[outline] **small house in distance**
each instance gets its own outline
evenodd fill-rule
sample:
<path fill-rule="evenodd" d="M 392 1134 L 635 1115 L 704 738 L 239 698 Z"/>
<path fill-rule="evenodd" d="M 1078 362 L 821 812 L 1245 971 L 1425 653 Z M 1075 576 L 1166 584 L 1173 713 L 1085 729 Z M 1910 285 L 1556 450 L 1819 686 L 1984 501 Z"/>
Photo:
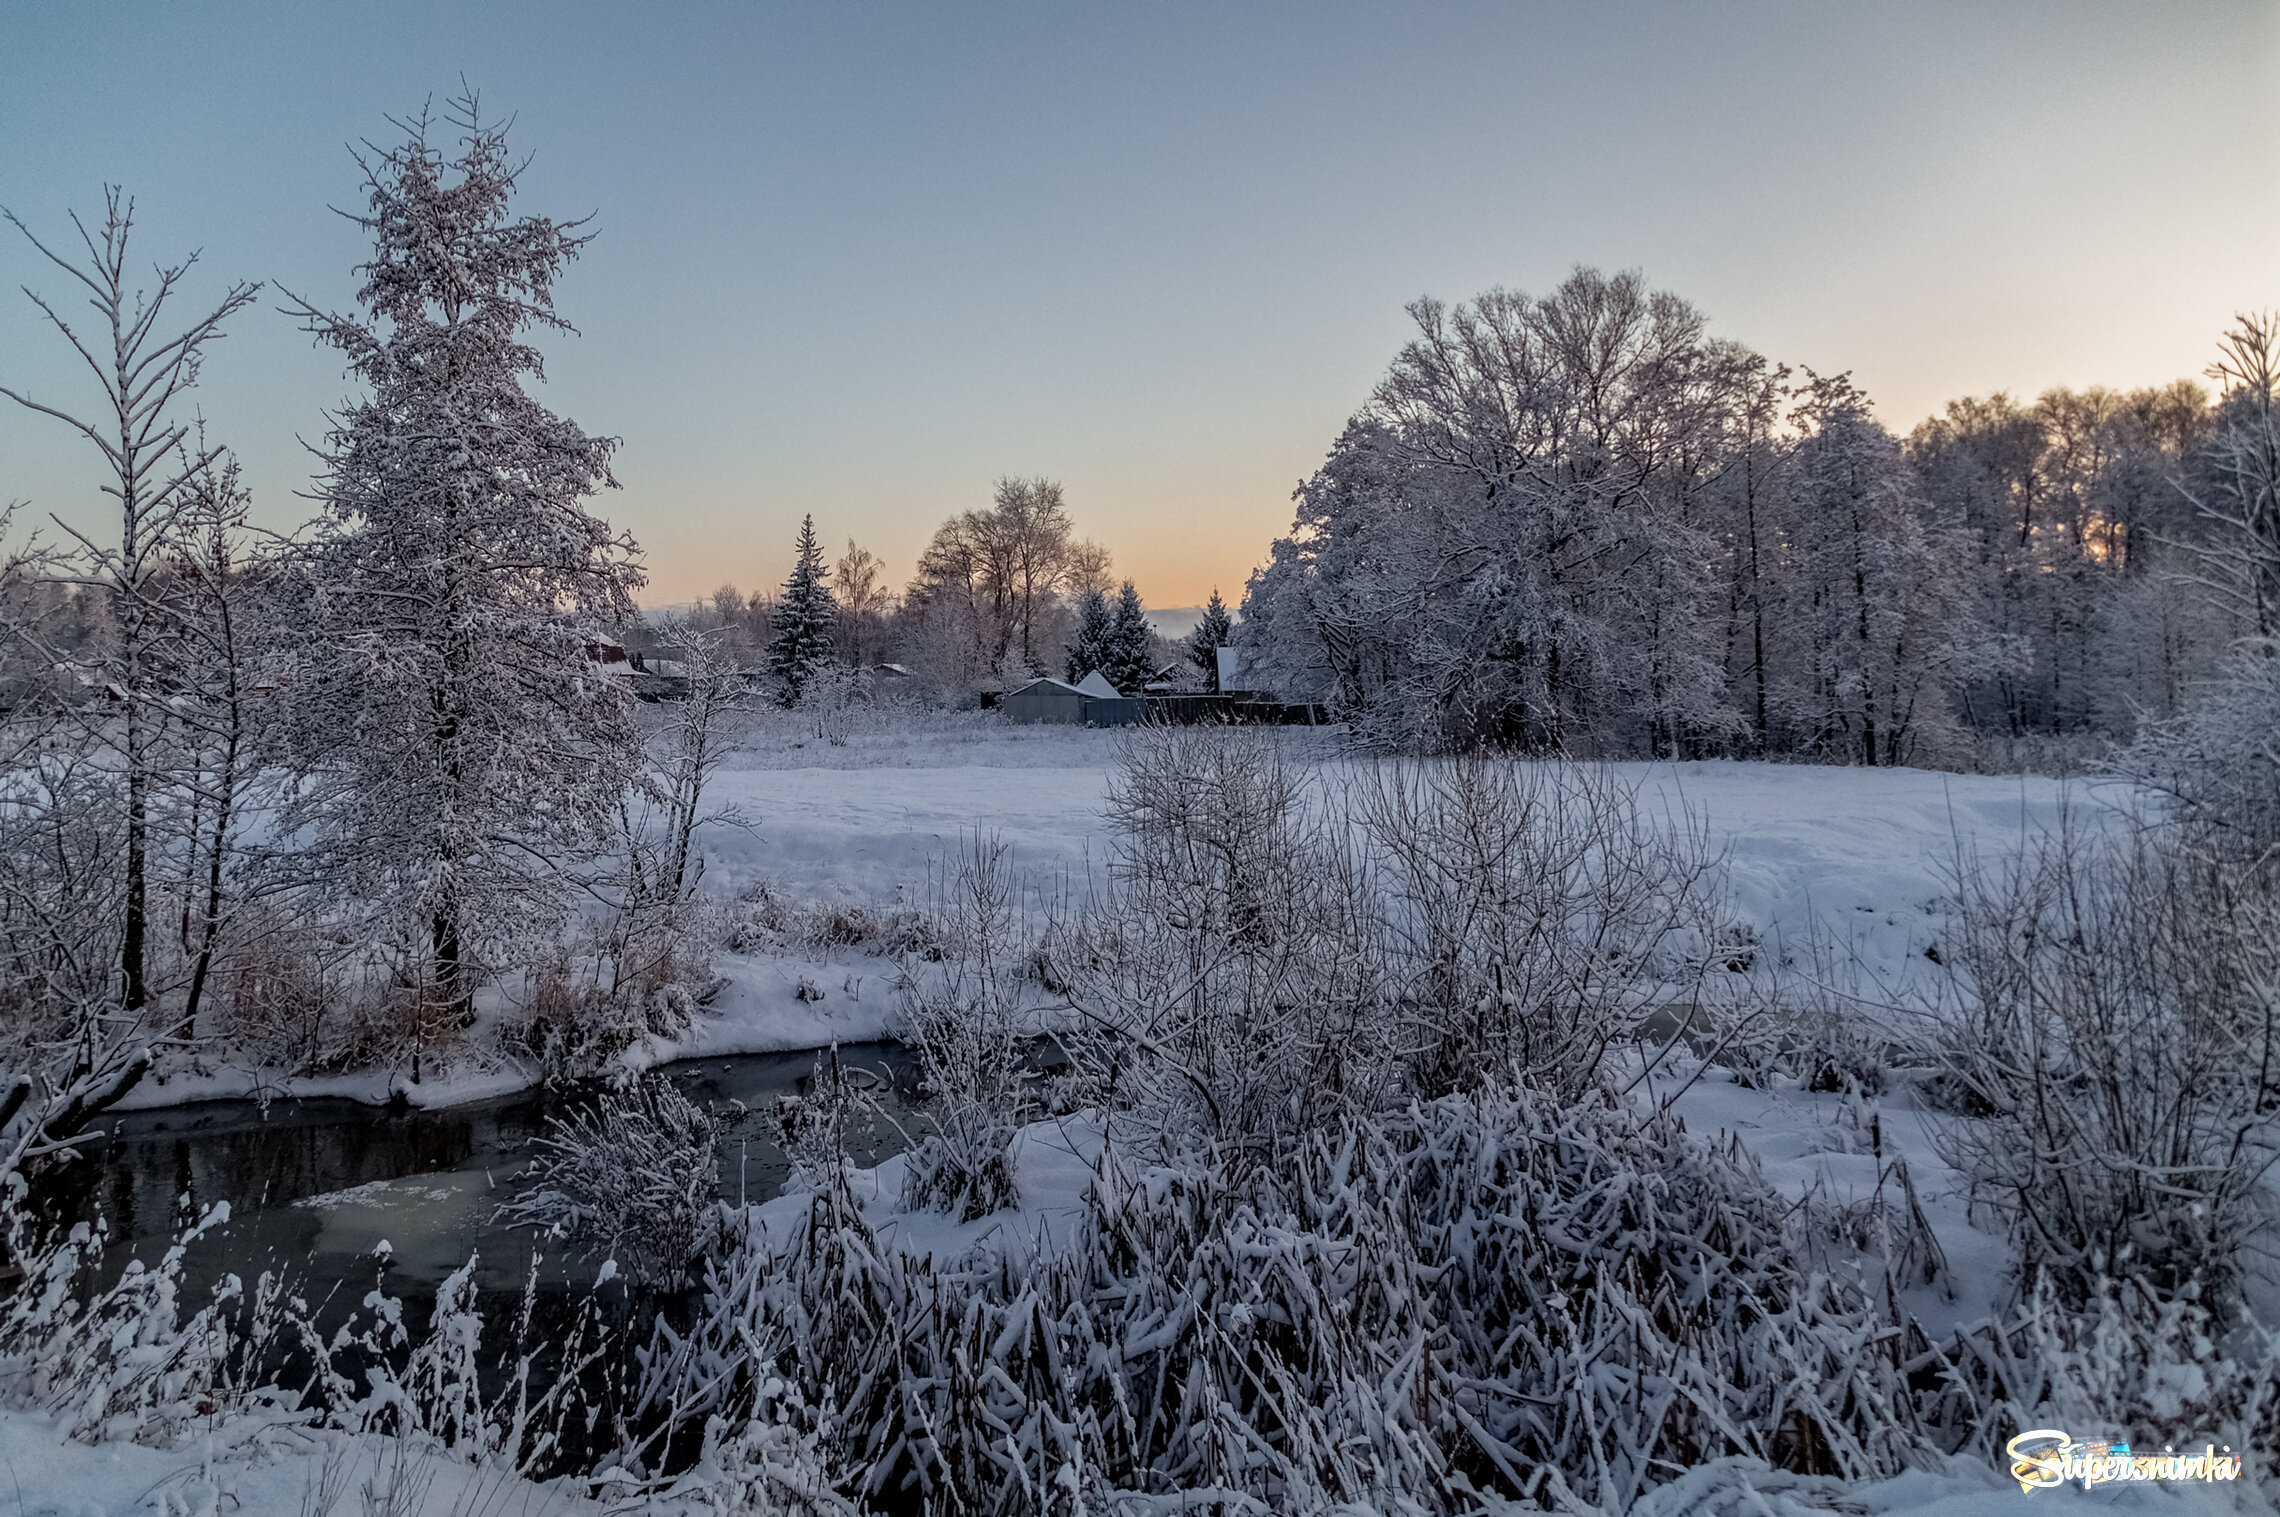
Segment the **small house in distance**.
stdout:
<path fill-rule="evenodd" d="M 1142 719 L 1142 701 L 1122 696 L 1095 671 L 1076 687 L 1052 677 L 1041 677 L 1006 693 L 1000 705 L 1013 721 L 1053 723 L 1106 727 L 1138 724 Z"/>
<path fill-rule="evenodd" d="M 1023 722 L 1082 724 L 1086 697 L 1078 688 L 1052 677 L 1042 677 L 1004 694 L 999 704 L 1011 720 Z"/>
<path fill-rule="evenodd" d="M 1051 677 L 1039 677 L 1006 693 L 1001 705 L 1007 716 L 1018 722 L 1117 727 L 1151 723 L 1314 724 L 1326 719 L 1318 705 L 1285 703 L 1259 693 L 1225 694 L 1154 694 L 1143 697 L 1123 695 L 1096 670 L 1075 686 Z"/>

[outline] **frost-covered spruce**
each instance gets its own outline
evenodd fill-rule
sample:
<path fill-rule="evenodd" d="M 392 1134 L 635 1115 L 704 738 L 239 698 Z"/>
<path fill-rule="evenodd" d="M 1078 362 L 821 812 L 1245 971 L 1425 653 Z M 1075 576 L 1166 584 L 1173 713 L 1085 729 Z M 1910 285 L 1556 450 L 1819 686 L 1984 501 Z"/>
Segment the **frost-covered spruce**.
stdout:
<path fill-rule="evenodd" d="M 1198 626 L 1186 642 L 1189 660 L 1204 674 L 1212 691 L 1219 691 L 1218 650 L 1232 642 L 1232 623 L 1230 615 L 1218 589 L 1214 586 Z"/>
<path fill-rule="evenodd" d="M 770 672 L 778 683 L 781 702 L 788 707 L 798 705 L 812 678 L 833 656 L 836 605 L 826 579 L 828 572 L 813 530 L 812 516 L 806 516 L 797 539 L 795 564 L 773 617 L 774 632 L 768 654 Z"/>
<path fill-rule="evenodd" d="M 403 144 L 362 156 L 368 207 L 354 218 L 374 239 L 355 315 L 295 307 L 320 344 L 340 350 L 370 396 L 337 415 L 323 451 L 322 514 L 299 557 L 308 638 L 291 681 L 302 787 L 293 821 L 312 828 L 331 886 L 351 899 L 388 903 L 404 971 L 439 1013 L 462 1014 L 482 969 L 519 936 L 557 916 L 559 863 L 599 846 L 640 758 L 627 690 L 591 654 L 604 633 L 630 615 L 641 578 L 631 541 L 585 508 L 586 496 L 609 485 L 613 439 L 592 436 L 533 400 L 525 385 L 543 374 L 531 329 L 572 330 L 555 312 L 553 283 L 587 240 L 578 223 L 510 214 L 518 172 L 500 128 L 484 123 L 471 97 L 451 114 L 458 154 L 448 160 L 426 115 L 408 123 Z"/>
<path fill-rule="evenodd" d="M 1112 615 L 1106 596 L 1096 589 L 1087 591 L 1080 602 L 1078 627 L 1069 649 L 1065 666 L 1066 677 L 1071 684 L 1080 682 L 1090 673 L 1106 668 L 1112 657 Z"/>
<path fill-rule="evenodd" d="M 1127 694 L 1138 694 L 1154 673 L 1152 632 L 1146 619 L 1144 606 L 1132 580 L 1123 581 L 1108 633 L 1105 659 L 1100 671 L 1119 690 Z"/>

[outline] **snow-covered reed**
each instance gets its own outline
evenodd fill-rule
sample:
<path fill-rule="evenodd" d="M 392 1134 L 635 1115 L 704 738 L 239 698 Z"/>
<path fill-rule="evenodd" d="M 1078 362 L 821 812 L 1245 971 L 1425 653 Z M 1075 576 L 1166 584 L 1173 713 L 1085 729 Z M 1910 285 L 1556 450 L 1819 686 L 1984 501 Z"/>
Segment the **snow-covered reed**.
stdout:
<path fill-rule="evenodd" d="M 42 1243 L 14 1195 L 6 1209 L 8 1255 L 24 1274 L 0 1308 L 0 1403 L 52 1413 L 63 1435 L 91 1441 L 128 1439 L 172 1443 L 194 1427 L 242 1410 L 256 1394 L 263 1352 L 284 1325 L 287 1307 L 277 1278 L 263 1274 L 249 1300 L 238 1276 L 226 1276 L 184 1321 L 182 1311 L 184 1251 L 204 1233 L 228 1221 L 227 1205 L 212 1208 L 180 1234 L 152 1266 L 132 1260 L 108 1287 L 98 1282 L 108 1235 L 101 1226 L 78 1223 L 62 1238 Z"/>
<path fill-rule="evenodd" d="M 361 1441 L 379 1435 L 394 1439 L 393 1476 L 407 1478 L 439 1456 L 520 1476 L 557 1472 L 575 1417 L 590 1416 L 586 1382 L 599 1350 L 590 1304 L 555 1341 L 540 1344 L 533 1322 L 539 1263 L 535 1256 L 503 1350 L 476 1304 L 473 1257 L 439 1286 L 426 1332 L 408 1331 L 403 1301 L 377 1286 L 364 1299 L 364 1310 L 327 1335 L 280 1275 L 264 1272 L 249 1291 L 237 1275 L 224 1275 L 205 1302 L 184 1316 L 184 1263 L 189 1248 L 228 1220 L 227 1206 L 213 1208 L 184 1229 L 153 1264 L 132 1259 L 110 1284 L 103 1283 L 105 1231 L 82 1222 L 60 1237 L 42 1239 L 13 1194 L 5 1216 L 9 1254 L 24 1275 L 0 1306 L 0 1410 L 45 1412 L 65 1439 L 178 1447 L 194 1434 L 225 1432 L 275 1448 L 302 1448 L 330 1433 Z M 489 1346 L 492 1389 L 483 1382 Z"/>
<path fill-rule="evenodd" d="M 1235 1510 L 1313 1510 L 1348 1501 L 1387 1511 L 1471 1511 L 1490 1493 L 1621 1505 L 1690 1464 L 1731 1454 L 1856 1478 L 1895 1470 L 1915 1445 L 1897 1333 L 1855 1283 L 1810 1266 L 1798 1217 L 1767 1188 L 1750 1159 L 1604 1100 L 1569 1104 L 1504 1086 L 1329 1126 L 1274 1168 L 1222 1147 L 1169 1166 L 1132 1158 L 1110 1143 L 1071 1238 L 1042 1248 L 1008 1230 L 966 1257 L 928 1260 L 881 1242 L 840 1184 L 820 1187 L 787 1236 L 759 1234 L 709 1273 L 707 1310 L 690 1334 L 663 1333 L 648 1354 L 644 1411 L 679 1426 L 798 1423 L 804 1460 L 826 1459 L 848 1492 L 884 1501 L 919 1491 L 989 1512 L 1071 1511 L 1083 1502 Z"/>
<path fill-rule="evenodd" d="M 718 1179 L 715 1161 L 717 1123 L 660 1074 L 627 1075 L 601 1090 L 593 1102 L 551 1119 L 526 1174 L 527 1188 L 499 1208 L 501 1218 L 555 1238 L 575 1238 L 586 1253 L 614 1260 L 619 1270 L 642 1284 L 676 1289 L 703 1246 L 704 1225 L 717 1200 Z"/>

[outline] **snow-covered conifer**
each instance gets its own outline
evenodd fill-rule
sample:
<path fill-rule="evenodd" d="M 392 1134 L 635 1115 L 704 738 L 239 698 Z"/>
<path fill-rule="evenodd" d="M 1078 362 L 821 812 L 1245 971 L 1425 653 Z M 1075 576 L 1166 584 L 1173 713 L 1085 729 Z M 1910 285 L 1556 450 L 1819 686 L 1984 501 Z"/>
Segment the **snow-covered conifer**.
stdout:
<path fill-rule="evenodd" d="M 588 239 L 576 223 L 510 215 L 519 168 L 471 95 L 454 104 L 459 153 L 448 160 L 425 113 L 407 124 L 402 145 L 361 155 L 368 207 L 352 218 L 374 238 L 356 315 L 293 307 L 321 345 L 339 349 L 370 395 L 337 415 L 322 452 L 321 515 L 300 555 L 308 645 L 292 682 L 303 783 L 293 821 L 312 827 L 332 887 L 397 916 L 392 937 L 425 1006 L 464 1013 L 477 978 L 499 948 L 559 913 L 559 864 L 602 844 L 641 757 L 627 689 L 592 654 L 607 632 L 633 613 L 632 593 L 642 582 L 632 541 L 586 509 L 585 498 L 612 479 L 613 439 L 591 436 L 531 398 L 525 383 L 544 375 L 530 329 L 573 330 L 555 311 L 554 281 Z"/>
<path fill-rule="evenodd" d="M 1143 605 L 1133 581 L 1127 579 L 1122 584 L 1109 633 L 1106 659 L 1100 670 L 1119 691 L 1136 695 L 1153 676 L 1155 669 L 1152 630 L 1147 622 Z"/>
<path fill-rule="evenodd" d="M 796 542 L 795 566 L 787 580 L 774 617 L 774 633 L 769 649 L 769 670 L 779 684 L 779 698 L 786 707 L 797 705 L 814 673 L 832 659 L 835 604 L 827 580 L 827 570 L 813 530 L 812 516 L 806 516 Z"/>
<path fill-rule="evenodd" d="M 1085 593 L 1080 604 L 1078 628 L 1069 649 L 1065 666 L 1066 677 L 1070 683 L 1079 682 L 1088 674 L 1105 668 L 1111 660 L 1112 614 L 1105 595 L 1096 589 Z"/>
<path fill-rule="evenodd" d="M 1232 620 L 1218 590 L 1215 586 L 1204 610 L 1203 618 L 1188 640 L 1187 649 L 1190 660 L 1204 675 L 1212 692 L 1219 693 L 1217 649 L 1230 644 L 1232 633 Z"/>

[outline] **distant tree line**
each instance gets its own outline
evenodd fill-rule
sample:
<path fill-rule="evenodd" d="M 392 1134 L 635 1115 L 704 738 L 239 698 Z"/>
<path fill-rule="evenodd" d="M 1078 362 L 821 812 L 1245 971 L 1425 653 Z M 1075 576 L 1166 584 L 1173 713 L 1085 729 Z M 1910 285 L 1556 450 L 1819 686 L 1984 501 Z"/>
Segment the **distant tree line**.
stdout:
<path fill-rule="evenodd" d="M 2141 719 L 2174 716 L 2254 615 L 2198 591 L 2220 449 L 2234 419 L 2264 402 L 2236 378 L 2216 400 L 2190 381 L 2130 392 L 2056 389 L 2025 405 L 2003 395 L 1957 401 L 1903 438 L 1886 429 L 1849 377 L 1796 372 L 1709 332 L 1697 309 L 1639 277 L 1582 269 L 1542 298 L 1498 289 L 1451 308 L 1428 298 L 1409 307 L 1417 331 L 1298 494 L 1298 518 L 1247 587 L 1240 638 L 1249 664 L 1290 697 L 1329 700 L 1375 743 L 1418 750 L 1489 743 L 1523 750 L 1674 757 L 1791 755 L 1858 764 L 2008 762 L 2039 747 L 2129 737 Z"/>
<path fill-rule="evenodd" d="M 964 512 L 939 526 L 899 597 L 887 587 L 884 563 L 852 540 L 836 564 L 826 565 L 809 517 L 794 544 L 794 568 L 778 593 L 759 597 L 726 584 L 681 619 L 726 632 L 764 666 L 782 703 L 795 706 L 815 693 L 833 699 L 847 676 L 890 662 L 907 673 L 915 694 L 939 704 L 961 705 L 1045 674 L 1076 682 L 1097 670 L 1121 691 L 1131 694 L 1160 679 L 1183 689 L 1212 689 L 1216 660 L 1193 639 L 1209 634 L 1213 648 L 1231 641 L 1232 623 L 1215 590 L 1202 627 L 1184 643 L 1156 635 L 1134 581 L 1112 582 L 1108 549 L 1076 534 L 1061 485 L 1047 478 L 998 480 L 991 505 Z"/>

